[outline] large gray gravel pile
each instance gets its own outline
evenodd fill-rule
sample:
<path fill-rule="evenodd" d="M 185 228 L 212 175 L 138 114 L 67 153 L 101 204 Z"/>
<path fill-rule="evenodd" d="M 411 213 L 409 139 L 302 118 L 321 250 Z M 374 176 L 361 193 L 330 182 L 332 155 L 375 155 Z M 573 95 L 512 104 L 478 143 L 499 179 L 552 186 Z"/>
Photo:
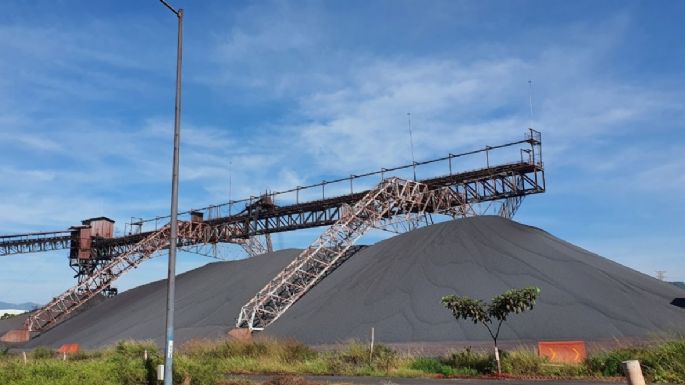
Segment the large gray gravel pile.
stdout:
<path fill-rule="evenodd" d="M 456 322 L 440 302 L 441 296 L 453 293 L 487 299 L 507 289 L 534 285 L 542 289 L 538 304 L 532 312 L 514 316 L 502 329 L 501 339 L 522 341 L 571 339 L 596 340 L 630 337 L 649 337 L 668 332 L 685 332 L 685 310 L 669 304 L 674 298 L 685 297 L 685 291 L 567 243 L 539 229 L 497 217 L 478 217 L 438 224 L 380 242 L 359 252 L 313 289 L 263 333 L 270 335 L 295 338 L 307 343 L 328 344 L 355 338 L 368 339 L 370 327 L 374 327 L 377 338 L 384 342 L 416 342 L 481 341 L 490 339 L 485 330 L 466 321 Z M 176 344 L 194 338 L 216 338 L 224 336 L 232 328 L 240 307 L 297 254 L 298 250 L 285 250 L 247 260 L 212 263 L 177 277 Z M 130 338 L 163 341 L 165 304 L 165 281 L 158 281 L 127 291 L 63 323 L 30 342 L 28 346 L 50 345 L 77 342 L 86 347 L 95 347 Z"/>

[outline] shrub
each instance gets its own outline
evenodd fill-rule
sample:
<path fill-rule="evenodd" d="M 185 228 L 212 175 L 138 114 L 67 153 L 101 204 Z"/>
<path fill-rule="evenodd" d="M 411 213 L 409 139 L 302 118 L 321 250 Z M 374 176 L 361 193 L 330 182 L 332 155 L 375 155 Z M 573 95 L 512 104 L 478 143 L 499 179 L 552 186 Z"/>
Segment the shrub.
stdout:
<path fill-rule="evenodd" d="M 431 358 L 420 357 L 413 360 L 410 365 L 410 369 L 419 370 L 425 373 L 441 374 L 445 376 L 450 376 L 455 374 L 455 370 L 451 367 L 438 360 L 439 359 Z"/>
<path fill-rule="evenodd" d="M 317 356 L 316 352 L 306 345 L 302 343 L 292 340 L 282 340 L 261 339 L 254 341 L 223 340 L 218 342 L 206 340 L 196 340 L 190 341 L 183 345 L 181 349 L 184 352 L 192 356 L 198 356 L 220 358 L 242 357 L 253 358 L 258 358 L 269 357 L 276 358 L 285 362 L 296 362 L 311 359 Z"/>
<path fill-rule="evenodd" d="M 672 341 L 664 343 L 652 349 L 648 350 L 642 358 L 646 373 L 650 380 L 656 382 L 679 383 L 685 383 L 685 338 L 678 341 Z"/>
<path fill-rule="evenodd" d="M 507 352 L 507 354 L 502 357 L 502 365 L 503 371 L 512 374 L 543 374 L 541 369 L 546 360 L 546 359 L 537 355 L 537 353 L 530 350 L 516 350 L 518 351 Z"/>
<path fill-rule="evenodd" d="M 645 376 L 648 381 L 655 382 L 685 383 L 685 338 L 656 344 L 639 347 L 625 348 L 598 354 L 587 359 L 586 366 L 590 372 L 607 376 L 622 376 L 622 361 L 639 359 Z"/>
<path fill-rule="evenodd" d="M 602 353 L 590 357 L 586 360 L 585 364 L 590 371 L 595 374 L 600 374 L 604 376 L 618 376 L 623 375 L 621 364 L 624 361 L 631 359 L 635 356 L 635 351 L 631 349 L 625 349 Z"/>
<path fill-rule="evenodd" d="M 310 360 L 316 357 L 317 353 L 311 348 L 303 343 L 292 340 L 288 340 L 282 343 L 282 352 L 279 353 L 279 357 L 283 362 L 291 363 L 303 361 Z"/>
<path fill-rule="evenodd" d="M 467 347 L 463 351 L 459 352 L 453 353 L 446 358 L 445 363 L 452 367 L 452 368 L 465 370 L 467 372 L 473 372 L 485 374 L 493 373 L 496 369 L 495 358 L 493 354 L 488 354 L 484 352 L 474 352 L 471 347 Z M 502 351 L 501 352 L 502 357 L 507 354 Z"/>
<path fill-rule="evenodd" d="M 220 383 L 223 378 L 223 373 L 217 369 L 216 360 L 207 360 L 192 358 L 186 355 L 180 354 L 175 356 L 174 363 L 174 383 L 186 385 L 215 385 Z"/>
<path fill-rule="evenodd" d="M 15 314 L 7 313 L 3 313 L 5 314 L 0 315 L 0 320 L 5 320 L 13 318 L 17 315 Z"/>
<path fill-rule="evenodd" d="M 51 358 L 55 357 L 55 351 L 46 347 L 42 346 L 40 346 L 36 348 L 31 352 L 31 357 L 36 360 Z"/>
<path fill-rule="evenodd" d="M 441 358 L 415 358 L 403 356 L 386 346 L 377 345 L 371 356 L 368 345 L 357 342 L 347 344 L 334 351 L 319 353 L 300 343 L 293 341 L 260 340 L 253 343 L 230 341 L 213 342 L 196 340 L 180 349 L 175 356 L 174 371 L 176 384 L 229 385 L 252 385 L 245 381 L 228 381 L 223 378 L 227 372 L 252 373 L 266 373 L 321 374 L 420 376 L 437 374 L 445 376 L 487 374 L 496 372 L 493 354 L 468 348 Z M 25 385 L 43 384 L 58 385 L 135 385 L 156 384 L 156 365 L 162 363 L 162 357 L 152 342 L 123 341 L 104 350 L 75 354 L 66 360 L 56 359 L 53 351 L 44 347 L 35 349 L 27 365 L 18 355 L 7 355 L 0 359 L 0 384 Z M 546 358 L 540 357 L 531 349 L 518 349 L 502 354 L 502 366 L 506 372 L 516 375 L 578 376 L 591 374 L 603 376 L 621 376 L 621 364 L 624 360 L 637 359 L 641 362 L 646 379 L 651 382 L 685 383 L 685 338 L 656 344 L 614 350 L 593 355 L 580 365 L 562 365 L 549 363 Z M 278 377 L 269 381 L 268 385 L 316 385 L 297 377 Z M 142 358 L 146 349 L 150 358 L 146 361 Z"/>
<path fill-rule="evenodd" d="M 356 366 L 367 365 L 371 365 L 372 357 L 368 346 L 357 341 L 352 341 L 345 345 L 344 350 L 338 352 L 338 355 L 343 362 L 350 365 Z"/>
<path fill-rule="evenodd" d="M 330 373 L 335 374 L 372 375 L 382 373 L 388 375 L 392 369 L 396 369 L 400 363 L 400 358 L 397 352 L 384 345 L 375 345 L 372 355 L 368 345 L 355 341 L 351 341 L 345 345 L 342 349 L 322 355 L 326 365 Z"/>
<path fill-rule="evenodd" d="M 374 350 L 372 356 L 372 360 L 371 364 L 373 368 L 379 369 L 384 371 L 386 375 L 390 373 L 390 371 L 398 366 L 399 354 L 395 351 L 384 345 L 378 345 Z"/>

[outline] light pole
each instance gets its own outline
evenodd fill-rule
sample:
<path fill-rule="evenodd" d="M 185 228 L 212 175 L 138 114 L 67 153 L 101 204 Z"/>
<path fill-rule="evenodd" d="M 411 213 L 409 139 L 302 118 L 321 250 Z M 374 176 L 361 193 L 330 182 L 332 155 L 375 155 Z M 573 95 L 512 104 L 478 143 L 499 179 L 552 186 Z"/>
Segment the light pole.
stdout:
<path fill-rule="evenodd" d="M 175 280 L 175 274 L 177 239 L 178 221 L 177 223 L 178 207 L 179 161 L 180 133 L 181 101 L 182 61 L 183 26 L 183 9 L 176 10 L 164 0 L 159 1 L 177 16 L 178 22 L 177 61 L 174 130 L 174 141 L 172 175 L 171 209 L 170 222 L 170 234 L 167 287 L 166 320 L 165 356 L 164 377 L 164 385 L 173 385 L 173 358 L 174 324 Z"/>

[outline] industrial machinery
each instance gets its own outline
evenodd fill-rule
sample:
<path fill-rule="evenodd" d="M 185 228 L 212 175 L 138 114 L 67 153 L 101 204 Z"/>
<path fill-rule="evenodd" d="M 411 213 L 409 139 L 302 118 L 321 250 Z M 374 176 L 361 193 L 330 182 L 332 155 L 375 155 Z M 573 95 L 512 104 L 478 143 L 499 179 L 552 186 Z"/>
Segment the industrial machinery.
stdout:
<path fill-rule="evenodd" d="M 407 165 L 291 189 L 212 206 L 179 214 L 178 245 L 181 249 L 196 252 L 203 246 L 227 243 L 240 244 L 251 256 L 271 251 L 270 234 L 308 228 L 327 226 L 326 230 L 246 304 L 237 316 L 236 328 L 248 332 L 262 330 L 279 317 L 294 303 L 358 250 L 354 243 L 369 230 L 375 228 L 401 233 L 431 223 L 439 217 L 456 218 L 487 214 L 494 214 L 510 218 L 514 216 L 525 196 L 545 192 L 545 181 L 541 134 L 530 128 L 522 140 Z M 115 295 L 117 290 L 111 286 L 115 280 L 169 247 L 169 216 L 134 220 L 126 226 L 124 236 L 113 236 L 114 221 L 105 217 L 91 218 L 67 230 L 61 231 L 0 236 L 0 255 L 69 249 L 69 264 L 76 271 L 77 284 L 30 314 L 22 330 L 12 330 L 0 339 L 4 341 L 25 341 L 61 322 L 97 295 Z M 475 161 L 486 166 L 465 171 L 454 171 L 457 165 Z M 503 153 L 507 155 L 505 161 L 492 161 Z M 341 193 L 341 185 L 350 192 Z"/>

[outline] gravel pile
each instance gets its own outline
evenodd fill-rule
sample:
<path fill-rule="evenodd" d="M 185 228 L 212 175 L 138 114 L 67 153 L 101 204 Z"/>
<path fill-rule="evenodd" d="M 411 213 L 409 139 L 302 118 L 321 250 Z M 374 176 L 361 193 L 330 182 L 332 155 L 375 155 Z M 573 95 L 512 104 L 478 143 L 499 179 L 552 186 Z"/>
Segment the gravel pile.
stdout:
<path fill-rule="evenodd" d="M 685 291 L 572 245 L 539 229 L 497 217 L 477 217 L 438 224 L 385 240 L 360 251 L 314 288 L 262 333 L 273 336 L 292 337 L 310 344 L 330 344 L 354 338 L 367 339 L 371 327 L 375 328 L 376 339 L 388 343 L 437 343 L 490 340 L 485 330 L 466 321 L 456 322 L 439 301 L 446 294 L 467 295 L 487 300 L 509 288 L 537 286 L 542 289 L 538 304 L 533 311 L 512 317 L 502 330 L 500 339 L 512 341 L 579 339 L 590 341 L 617 338 L 643 338 L 671 332 L 685 332 L 685 310 L 670 304 L 675 298 L 685 297 Z M 180 344 L 192 338 L 222 338 L 233 326 L 241 306 L 300 252 L 290 249 L 239 261 L 212 263 L 177 277 L 176 343 Z M 165 281 L 157 281 L 125 292 L 78 315 L 31 341 L 26 346 L 54 346 L 75 342 L 85 347 L 97 347 L 125 339 L 151 339 L 163 343 L 165 304 Z"/>

